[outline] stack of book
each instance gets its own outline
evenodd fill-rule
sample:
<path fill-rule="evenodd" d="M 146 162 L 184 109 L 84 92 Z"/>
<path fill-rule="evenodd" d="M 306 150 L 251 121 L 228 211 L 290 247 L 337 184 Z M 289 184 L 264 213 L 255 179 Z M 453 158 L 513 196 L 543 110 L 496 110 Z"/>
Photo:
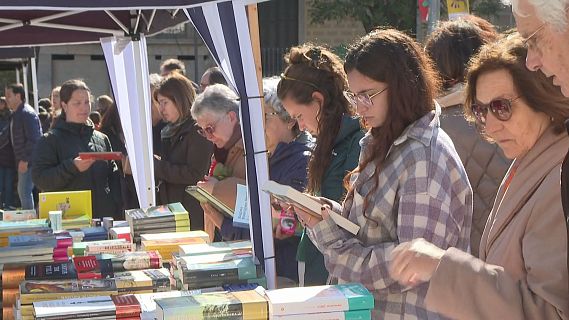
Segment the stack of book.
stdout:
<path fill-rule="evenodd" d="M 67 319 L 119 319 L 123 320 L 132 319 L 140 319 L 141 313 L 141 308 L 139 303 L 134 295 L 118 295 L 116 296 L 99 296 L 58 300 L 35 302 L 33 304 L 33 312 L 34 316 L 30 319 L 42 319 L 46 320 Z M 24 316 L 22 320 L 27 320 Z"/>
<path fill-rule="evenodd" d="M 231 253 L 237 255 L 252 256 L 252 242 L 248 240 L 242 240 L 240 241 L 219 242 L 198 244 L 179 245 L 179 256 L 194 256 L 206 254 L 212 254 L 216 253 L 221 254 L 227 254 Z"/>
<path fill-rule="evenodd" d="M 371 320 L 371 311 L 374 307 L 374 300 L 373 296 L 363 285 L 356 283 L 344 284 L 324 286 L 302 287 L 286 288 L 266 291 L 265 296 L 269 303 L 269 312 L 271 319 L 286 320 L 318 319 L 335 320 L 341 320 L 345 319 L 356 320 Z"/>
<path fill-rule="evenodd" d="M 180 245 L 191 244 L 198 244 L 209 243 L 209 238 L 208 234 L 202 231 L 187 231 L 185 232 L 176 232 L 152 234 L 144 234 L 140 236 L 141 242 L 140 249 L 148 251 L 154 250 L 159 251 L 164 260 L 172 260 L 172 253 L 178 253 Z"/>
<path fill-rule="evenodd" d="M 6 320 L 10 320 L 14 319 L 13 308 L 16 302 L 19 292 L 19 283 L 25 279 L 25 265 L 21 264 L 13 264 L 7 263 L 0 269 L 2 272 L 2 315 L 3 313 L 2 319 Z"/>
<path fill-rule="evenodd" d="M 26 235 L 17 235 L 8 237 L 9 247 L 21 248 L 24 252 L 31 248 L 40 247 L 53 247 L 53 261 L 68 261 L 68 247 L 72 246 L 73 240 L 68 233 L 61 233 L 59 234 Z"/>
<path fill-rule="evenodd" d="M 129 226 L 125 226 L 127 227 L 114 227 L 110 228 L 109 233 L 110 240 L 111 239 L 124 239 L 132 243 L 132 239 Z"/>
<path fill-rule="evenodd" d="M 44 234 L 51 233 L 52 231 L 47 220 L 45 219 L 31 219 L 33 220 L 19 221 L 0 221 L 0 247 L 9 246 L 8 237 L 15 235 L 23 235 Z"/>
<path fill-rule="evenodd" d="M 68 252 L 69 256 L 84 256 L 86 253 L 87 247 L 90 246 L 95 249 L 98 246 L 106 246 L 107 248 L 111 248 L 115 245 L 123 244 L 129 246 L 133 243 L 128 242 L 124 239 L 116 239 L 114 240 L 106 240 L 94 241 L 78 242 L 74 242 L 72 246 L 68 248 Z"/>
<path fill-rule="evenodd" d="M 122 294 L 131 293 L 148 293 L 170 291 L 171 289 L 171 279 L 170 272 L 165 268 L 158 269 L 137 270 L 117 272 L 114 273 L 114 278 L 116 282 L 118 292 Z"/>
<path fill-rule="evenodd" d="M 153 233 L 178 232 L 190 231 L 190 222 L 188 213 L 181 203 L 172 203 L 172 204 L 157 206 L 144 209 L 133 209 L 125 211 L 125 215 L 130 227 L 132 239 L 135 243 L 140 243 L 140 238 L 142 234 Z"/>
<path fill-rule="evenodd" d="M 62 223 L 63 229 L 68 230 L 77 230 L 90 227 L 91 223 L 91 219 L 92 218 L 87 215 L 79 215 L 81 216 L 77 216 L 68 218 L 64 218 L 62 219 Z"/>
<path fill-rule="evenodd" d="M 81 228 L 81 233 L 82 231 L 84 235 L 82 241 L 86 242 L 93 241 L 107 240 L 108 238 L 108 230 L 101 226 L 97 226 L 99 227 L 91 227 Z"/>
<path fill-rule="evenodd" d="M 251 256 L 218 253 L 193 256 L 184 256 L 174 255 L 174 261 L 171 266 L 171 270 L 176 284 L 176 288 L 180 290 L 190 290 L 216 287 L 220 288 L 225 285 L 234 284 L 255 284 L 266 287 L 266 278 L 262 268 L 257 259 Z"/>
<path fill-rule="evenodd" d="M 233 292 L 219 292 L 199 294 L 190 296 L 186 296 L 156 299 L 156 319 L 161 320 L 179 320 L 186 319 L 190 320 L 207 319 L 232 319 L 255 320 L 269 320 L 267 300 L 263 297 L 262 288 L 258 290 L 253 290 Z"/>
<path fill-rule="evenodd" d="M 14 315 L 17 319 L 21 317 L 27 319 L 33 316 L 34 309 L 32 304 L 36 302 L 54 300 L 69 298 L 77 298 L 99 296 L 109 296 L 118 294 L 115 279 L 95 279 L 73 280 L 65 279 L 67 280 L 27 280 L 20 283 L 19 290 L 20 295 L 18 300 L 14 309 Z"/>

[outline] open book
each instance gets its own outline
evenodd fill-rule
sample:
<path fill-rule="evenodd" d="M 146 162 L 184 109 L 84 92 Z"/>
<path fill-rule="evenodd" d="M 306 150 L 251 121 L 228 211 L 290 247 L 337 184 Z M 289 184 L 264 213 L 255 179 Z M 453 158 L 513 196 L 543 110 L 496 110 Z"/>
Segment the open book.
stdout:
<path fill-rule="evenodd" d="M 197 186 L 188 186 L 185 190 L 186 192 L 195 198 L 201 203 L 207 203 L 211 205 L 215 209 L 220 212 L 225 216 L 232 219 L 234 214 L 234 211 L 226 205 L 224 203 L 202 188 Z"/>
<path fill-rule="evenodd" d="M 322 204 L 319 202 L 289 186 L 280 184 L 273 181 L 268 181 L 263 187 L 262 189 L 281 201 L 300 208 L 304 210 L 308 213 L 320 219 L 321 217 L 321 210 Z M 357 235 L 360 227 L 354 223 L 337 213 L 329 210 L 330 216 L 336 224 L 353 234 Z"/>
<path fill-rule="evenodd" d="M 81 152 L 77 155 L 82 159 L 105 160 L 121 160 L 122 156 L 122 152 Z"/>

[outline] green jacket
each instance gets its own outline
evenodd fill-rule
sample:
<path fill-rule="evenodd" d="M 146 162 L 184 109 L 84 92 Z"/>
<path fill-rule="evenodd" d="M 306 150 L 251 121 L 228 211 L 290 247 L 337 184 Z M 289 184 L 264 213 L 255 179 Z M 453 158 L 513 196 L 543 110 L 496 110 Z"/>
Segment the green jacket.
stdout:
<path fill-rule="evenodd" d="M 332 153 L 332 160 L 324 175 L 324 177 L 321 187 L 320 196 L 339 202 L 343 199 L 346 191 L 343 185 L 343 181 L 347 173 L 357 167 L 360 153 L 360 146 L 359 142 L 363 137 L 365 133 L 361 126 L 358 118 L 345 115 L 342 120 L 341 126 L 338 135 L 337 135 Z M 303 233 L 297 252 L 297 260 L 305 262 L 305 285 L 318 285 L 325 284 L 328 277 L 328 273 L 324 265 L 324 260 L 322 254 L 311 241 L 306 233 Z"/>

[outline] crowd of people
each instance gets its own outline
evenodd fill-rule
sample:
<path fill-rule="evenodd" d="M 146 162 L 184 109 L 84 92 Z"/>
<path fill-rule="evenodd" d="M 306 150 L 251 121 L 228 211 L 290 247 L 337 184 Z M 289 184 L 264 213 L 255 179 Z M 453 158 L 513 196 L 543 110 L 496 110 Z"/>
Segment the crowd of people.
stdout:
<path fill-rule="evenodd" d="M 297 286 L 355 282 L 364 284 L 376 298 L 373 318 L 430 319 L 567 319 L 569 315 L 568 235 L 569 189 L 569 160 L 565 159 L 569 145 L 569 59 L 565 54 L 569 46 L 569 1 L 512 0 L 517 29 L 501 33 L 487 21 L 473 15 L 439 24 L 422 45 L 398 29 L 377 29 L 354 41 L 343 59 L 322 45 L 304 44 L 290 48 L 284 58 L 286 63 L 281 75 L 263 79 L 264 116 L 270 179 L 308 194 L 322 205 L 320 218 L 293 206 L 271 199 L 271 216 L 276 221 L 273 228 L 277 276 Z M 39 115 L 26 103 L 22 84 L 8 85 L 0 102 L 0 208 L 15 209 L 14 188 L 16 184 L 21 209 L 34 209 L 34 187 L 41 191 L 92 190 L 94 217 L 111 216 L 121 220 L 125 209 L 139 207 L 116 103 L 108 96 L 98 96 L 93 112 L 90 89 L 82 80 L 72 79 L 53 89 L 50 99 L 41 99 Z M 154 160 L 158 204 L 181 202 L 190 214 L 191 229 L 207 231 L 213 241 L 249 239 L 250 231 L 207 204 L 201 204 L 185 192 L 186 185 L 199 185 L 232 209 L 236 207 L 237 186 L 246 184 L 245 150 L 241 132 L 240 97 L 227 83 L 221 68 L 209 68 L 197 84 L 186 77 L 182 62 L 172 59 L 163 62 L 159 74 L 150 75 Z M 79 158 L 79 151 L 121 151 L 122 161 L 96 161 Z M 358 234 L 347 232 L 330 216 L 337 213 L 359 226 Z M 293 231 L 280 222 L 292 218 Z"/>

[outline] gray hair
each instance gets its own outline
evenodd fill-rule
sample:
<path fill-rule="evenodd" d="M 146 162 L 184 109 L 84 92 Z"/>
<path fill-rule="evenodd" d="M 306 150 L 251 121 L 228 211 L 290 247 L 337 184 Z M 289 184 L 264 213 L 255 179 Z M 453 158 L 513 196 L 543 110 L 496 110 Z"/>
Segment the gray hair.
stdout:
<path fill-rule="evenodd" d="M 529 5 L 533 6 L 537 17 L 541 22 L 548 23 L 558 32 L 563 32 L 567 30 L 567 14 L 566 10 L 569 4 L 569 0 L 526 0 Z M 521 11 L 519 7 L 519 0 L 502 0 L 503 3 L 507 5 L 511 4 L 514 13 L 520 16 L 527 16 L 527 13 Z"/>
<path fill-rule="evenodd" d="M 287 112 L 277 94 L 277 87 L 281 77 L 275 76 L 268 78 L 263 78 L 263 90 L 264 100 L 265 104 L 271 107 L 279 118 L 284 121 L 287 122 L 291 120 L 291 115 Z"/>
<path fill-rule="evenodd" d="M 151 90 L 155 90 L 159 85 L 162 79 L 162 78 L 159 74 L 155 73 L 153 73 L 149 75 L 149 82 Z"/>
<path fill-rule="evenodd" d="M 201 116 L 204 112 L 210 112 L 218 114 L 226 114 L 232 111 L 236 113 L 236 114 L 239 119 L 239 106 L 240 108 L 239 97 L 228 87 L 221 84 L 215 84 L 209 86 L 200 94 L 196 98 L 191 108 L 191 114 L 194 119 L 196 119 Z"/>

